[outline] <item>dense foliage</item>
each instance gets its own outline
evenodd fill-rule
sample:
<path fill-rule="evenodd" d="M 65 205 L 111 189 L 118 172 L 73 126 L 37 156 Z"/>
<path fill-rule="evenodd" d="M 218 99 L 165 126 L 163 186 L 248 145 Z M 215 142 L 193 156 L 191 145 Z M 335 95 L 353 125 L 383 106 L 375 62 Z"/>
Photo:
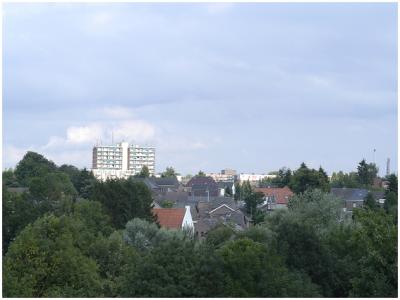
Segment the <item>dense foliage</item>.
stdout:
<path fill-rule="evenodd" d="M 158 226 L 151 212 L 151 192 L 137 179 L 97 182 L 88 171 L 68 166 L 55 167 L 39 155 L 28 154 L 27 162 L 21 161 L 19 166 L 30 166 L 16 177 L 13 170 L 6 170 L 7 181 L 3 184 L 3 296 L 8 297 L 397 297 L 397 177 L 391 174 L 384 207 L 368 205 L 361 209 L 355 209 L 352 215 L 344 212 L 340 200 L 327 193 L 321 188 L 326 182 L 323 170 L 311 170 L 304 166 L 292 174 L 292 180 L 300 173 L 305 174 L 311 182 L 299 180 L 298 187 L 305 190 L 290 198 L 288 210 L 277 210 L 258 219 L 255 225 L 241 232 L 227 225 L 219 225 L 209 232 L 205 240 L 197 240 L 188 232 L 167 230 Z M 247 210 L 253 212 L 260 200 L 259 195 L 246 183 L 238 188 Z M 29 187 L 29 191 L 19 192 L 6 190 L 17 183 L 19 187 Z M 317 189 L 309 182 L 316 183 Z"/>

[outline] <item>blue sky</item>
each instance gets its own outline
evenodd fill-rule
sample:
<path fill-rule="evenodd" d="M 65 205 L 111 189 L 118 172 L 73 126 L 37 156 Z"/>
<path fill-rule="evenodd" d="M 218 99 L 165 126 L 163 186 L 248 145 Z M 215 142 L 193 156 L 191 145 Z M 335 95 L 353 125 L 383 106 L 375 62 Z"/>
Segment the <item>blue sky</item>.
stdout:
<path fill-rule="evenodd" d="M 112 133 L 115 141 L 123 140 L 156 147 L 156 171 L 162 171 L 167 166 L 174 166 L 180 173 L 215 172 L 227 167 L 242 172 L 266 173 L 284 166 L 296 169 L 302 161 L 315 168 L 321 166 L 328 171 L 353 171 L 361 158 L 373 161 L 373 149 L 376 148 L 375 160 L 384 174 L 387 157 L 391 158 L 392 170 L 397 171 L 397 4 L 357 3 L 320 3 L 184 4 L 142 4 L 136 3 L 114 4 L 19 4 L 3 5 L 3 168 L 14 167 L 27 150 L 37 151 L 59 164 L 65 163 L 91 168 L 91 149 L 96 142 L 111 143 Z"/>

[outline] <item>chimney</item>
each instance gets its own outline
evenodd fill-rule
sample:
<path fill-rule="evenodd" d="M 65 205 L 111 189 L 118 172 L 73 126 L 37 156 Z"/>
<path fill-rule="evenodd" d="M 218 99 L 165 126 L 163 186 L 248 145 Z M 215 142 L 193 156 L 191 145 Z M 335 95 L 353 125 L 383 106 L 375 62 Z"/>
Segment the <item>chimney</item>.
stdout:
<path fill-rule="evenodd" d="M 387 158 L 386 173 L 387 176 L 391 175 L 390 174 L 390 158 Z"/>

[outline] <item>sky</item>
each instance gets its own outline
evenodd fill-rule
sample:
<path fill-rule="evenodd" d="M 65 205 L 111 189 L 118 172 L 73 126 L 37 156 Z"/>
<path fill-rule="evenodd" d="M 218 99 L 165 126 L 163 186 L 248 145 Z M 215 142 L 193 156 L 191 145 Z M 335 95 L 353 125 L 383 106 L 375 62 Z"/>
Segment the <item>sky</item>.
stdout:
<path fill-rule="evenodd" d="M 27 151 L 36 151 L 60 165 L 65 164 L 91 168 L 92 147 L 97 143 L 108 144 L 124 140 L 135 144 L 156 146 L 156 171 L 160 172 L 172 165 L 180 174 L 195 174 L 200 170 L 216 173 L 225 168 L 232 168 L 242 173 L 266 173 L 284 167 L 297 169 L 302 161 L 314 168 L 321 166 L 330 174 L 334 171 L 355 171 L 358 163 L 363 158 L 378 165 L 381 175 L 385 175 L 387 158 L 391 158 L 391 171 L 397 171 L 397 3 L 208 3 L 152 4 L 130 3 L 77 4 L 55 3 L 3 3 L 3 168 L 14 168 Z"/>

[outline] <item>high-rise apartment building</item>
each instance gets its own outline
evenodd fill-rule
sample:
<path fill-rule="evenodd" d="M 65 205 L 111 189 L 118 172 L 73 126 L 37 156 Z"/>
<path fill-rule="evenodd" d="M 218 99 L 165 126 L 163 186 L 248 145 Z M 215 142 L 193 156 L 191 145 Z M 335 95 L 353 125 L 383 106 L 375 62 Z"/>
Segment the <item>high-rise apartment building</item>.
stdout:
<path fill-rule="evenodd" d="M 93 173 L 97 179 L 104 180 L 108 178 L 127 178 L 130 176 L 138 174 L 142 170 L 143 166 L 147 166 L 149 170 L 150 175 L 154 175 L 155 169 L 155 147 L 144 147 L 136 145 L 131 145 L 127 142 L 123 142 L 118 144 L 105 146 L 101 145 L 93 147 L 93 156 L 92 169 Z"/>

